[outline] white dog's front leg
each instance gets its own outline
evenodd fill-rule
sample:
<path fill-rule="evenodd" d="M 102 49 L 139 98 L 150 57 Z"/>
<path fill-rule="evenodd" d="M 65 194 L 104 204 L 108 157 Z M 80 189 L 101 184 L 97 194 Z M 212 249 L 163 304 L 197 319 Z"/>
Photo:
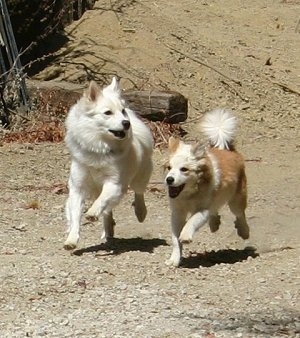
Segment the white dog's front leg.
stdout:
<path fill-rule="evenodd" d="M 142 194 L 135 193 L 134 207 L 136 218 L 137 216 L 138 221 L 142 223 L 145 219 L 147 214 L 147 210 L 144 199 L 144 195 Z"/>
<path fill-rule="evenodd" d="M 172 242 L 173 246 L 172 251 L 172 253 L 170 257 L 165 263 L 168 265 L 178 267 L 180 263 L 182 255 L 182 245 L 180 241 L 179 240 L 179 236 L 182 229 L 185 223 L 186 218 L 186 214 L 183 212 L 179 212 L 173 211 L 171 217 Z"/>
<path fill-rule="evenodd" d="M 196 214 L 192 215 L 186 223 L 182 230 L 180 234 L 179 239 L 181 243 L 187 243 L 191 242 L 196 231 L 198 230 L 208 221 L 209 217 L 209 211 L 207 210 L 203 210 L 203 211 L 195 213 Z"/>
<path fill-rule="evenodd" d="M 112 210 L 120 201 L 123 194 L 122 189 L 118 184 L 113 183 L 109 182 L 105 182 L 103 185 L 102 191 L 98 198 L 95 200 L 93 204 L 89 209 L 86 214 L 88 217 L 97 218 L 103 213 L 107 214 L 112 211 Z"/>
<path fill-rule="evenodd" d="M 75 248 L 78 242 L 79 238 L 79 231 L 82 212 L 84 201 L 81 193 L 80 193 L 73 187 L 71 186 L 69 196 L 66 203 L 66 213 L 68 224 L 68 232 L 69 230 L 68 236 L 64 244 L 64 249 L 71 250 Z"/>

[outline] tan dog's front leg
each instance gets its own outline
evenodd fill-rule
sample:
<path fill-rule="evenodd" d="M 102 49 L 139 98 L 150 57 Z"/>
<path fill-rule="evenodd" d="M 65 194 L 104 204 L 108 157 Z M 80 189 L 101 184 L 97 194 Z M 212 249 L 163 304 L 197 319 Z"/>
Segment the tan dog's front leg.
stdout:
<path fill-rule="evenodd" d="M 114 222 L 112 211 L 106 214 L 105 212 L 103 215 L 103 233 L 102 231 L 101 239 L 105 239 L 106 240 L 114 237 L 114 227 L 116 223 Z"/>
<path fill-rule="evenodd" d="M 209 211 L 207 210 L 203 210 L 203 211 L 195 213 L 194 215 L 190 217 L 188 221 L 187 221 L 180 234 L 179 239 L 181 243 L 187 243 L 191 242 L 196 231 L 201 227 L 208 221 L 209 215 Z"/>
<path fill-rule="evenodd" d="M 172 241 L 173 246 L 172 250 L 172 253 L 170 257 L 165 263 L 168 265 L 178 267 L 180 263 L 182 256 L 182 245 L 180 241 L 179 240 L 179 236 L 182 229 L 185 223 L 186 217 L 186 213 L 181 211 L 182 212 L 176 212 L 178 211 L 174 210 L 171 215 L 171 219 Z"/>

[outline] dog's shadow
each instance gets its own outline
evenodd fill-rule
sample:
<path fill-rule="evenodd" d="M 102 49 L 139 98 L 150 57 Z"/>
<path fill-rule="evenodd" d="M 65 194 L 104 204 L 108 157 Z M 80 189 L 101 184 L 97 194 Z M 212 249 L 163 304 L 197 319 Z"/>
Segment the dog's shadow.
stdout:
<path fill-rule="evenodd" d="M 212 251 L 201 253 L 191 253 L 189 257 L 182 259 L 181 267 L 188 268 L 199 268 L 200 266 L 205 267 L 210 267 L 221 263 L 226 264 L 233 264 L 247 260 L 250 257 L 255 258 L 260 255 L 256 252 L 256 248 L 251 247 L 247 247 L 243 249 L 225 249 L 216 251 Z"/>
<path fill-rule="evenodd" d="M 168 246 L 167 242 L 163 239 L 156 238 L 148 239 L 144 239 L 140 237 L 134 238 L 113 238 L 108 240 L 107 242 L 92 246 L 75 250 L 73 251 L 73 255 L 81 256 L 86 253 L 97 253 L 102 251 L 101 255 L 105 256 L 106 255 L 118 255 L 125 252 L 136 251 L 152 253 L 156 247 L 163 246 Z"/>

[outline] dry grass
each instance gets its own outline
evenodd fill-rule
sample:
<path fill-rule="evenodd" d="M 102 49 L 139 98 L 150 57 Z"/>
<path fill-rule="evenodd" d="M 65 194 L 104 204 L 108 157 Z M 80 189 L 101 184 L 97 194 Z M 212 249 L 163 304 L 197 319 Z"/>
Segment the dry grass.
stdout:
<path fill-rule="evenodd" d="M 52 90 L 42 90 L 35 99 L 34 108 L 28 115 L 24 116 L 16 114 L 12 115 L 10 130 L 0 130 L 0 139 L 2 143 L 9 143 L 16 142 L 21 143 L 62 142 L 64 138 L 65 132 L 64 121 L 70 106 L 74 103 L 75 99 L 74 97 L 68 100 L 68 98 L 59 96 L 60 91 Z M 167 145 L 167 140 L 171 135 L 180 137 L 186 133 L 179 124 L 172 124 L 164 122 L 155 122 L 143 119 L 152 132 L 156 147 L 163 147 Z"/>

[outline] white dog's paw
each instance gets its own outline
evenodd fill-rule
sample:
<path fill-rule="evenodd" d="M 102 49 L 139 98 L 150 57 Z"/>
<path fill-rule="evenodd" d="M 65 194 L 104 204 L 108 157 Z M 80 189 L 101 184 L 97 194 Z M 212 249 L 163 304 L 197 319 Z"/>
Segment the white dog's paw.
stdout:
<path fill-rule="evenodd" d="M 72 250 L 76 248 L 77 244 L 73 243 L 65 242 L 63 247 L 64 247 L 65 250 Z"/>
<path fill-rule="evenodd" d="M 65 250 L 72 250 L 76 248 L 78 241 L 78 239 L 76 239 L 68 238 L 65 242 L 63 247 L 64 247 Z"/>
<path fill-rule="evenodd" d="M 171 266 L 178 267 L 180 265 L 180 261 L 181 261 L 180 257 L 177 257 L 175 258 L 171 256 L 170 259 L 166 260 L 165 263 L 166 265 Z"/>
<path fill-rule="evenodd" d="M 189 229 L 185 227 L 184 227 L 180 234 L 179 239 L 180 242 L 183 243 L 188 243 L 192 242 L 193 238 L 194 232 Z"/>
<path fill-rule="evenodd" d="M 141 223 L 145 220 L 147 213 L 147 209 L 145 204 L 144 197 L 142 194 L 135 194 L 135 198 L 133 203 L 131 204 L 134 206 L 135 214 L 139 222 Z"/>

